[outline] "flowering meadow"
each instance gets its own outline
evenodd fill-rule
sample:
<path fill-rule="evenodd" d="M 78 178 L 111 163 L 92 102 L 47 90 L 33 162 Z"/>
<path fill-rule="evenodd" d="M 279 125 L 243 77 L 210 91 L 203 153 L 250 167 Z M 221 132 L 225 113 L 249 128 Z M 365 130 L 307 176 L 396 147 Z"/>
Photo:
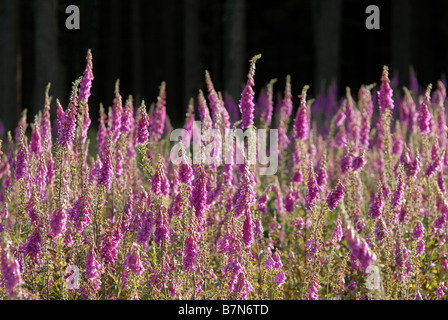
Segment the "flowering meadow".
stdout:
<path fill-rule="evenodd" d="M 442 80 L 421 90 L 414 77 L 409 88 L 401 88 L 389 78 L 388 66 L 378 71 L 378 84 L 362 85 L 357 92 L 347 87 L 345 96 L 338 97 L 335 85 L 313 99 L 307 98 L 308 87 L 294 88 L 288 75 L 283 88 L 276 88 L 276 78 L 255 91 L 255 66 L 264 62 L 256 55 L 250 62 L 247 83 L 237 103 L 214 87 L 211 74 L 205 72 L 205 89 L 190 101 L 183 129 L 192 134 L 194 120 L 200 120 L 202 131 L 240 129 L 252 132 L 265 128 L 277 138 L 278 150 L 269 150 L 279 163 L 275 174 L 260 174 L 261 163 L 247 161 L 204 162 L 210 142 L 218 145 L 210 152 L 220 155 L 224 143 L 218 139 L 198 140 L 204 156 L 196 164 L 188 151 L 191 141 L 170 141 L 172 126 L 166 112 L 168 84 L 162 83 L 157 99 L 149 106 L 130 97 L 121 98 L 118 80 L 110 108 L 101 107 L 97 131 L 92 128 L 88 102 L 94 80 L 92 54 L 88 51 L 85 72 L 73 84 L 69 104 L 52 99 L 48 85 L 42 110 L 29 122 L 24 112 L 15 130 L 0 140 L 0 299 L 265 299 L 349 300 L 368 299 L 445 299 L 448 265 L 447 238 L 448 226 L 448 197 L 445 184 L 448 175 L 446 91 Z M 177 153 L 182 161 L 173 161 L 171 150 L 176 143 L 181 146 Z M 299 95 L 300 104 L 294 107 L 293 96 Z M 50 115 L 54 107 L 57 118 L 52 122 Z"/>

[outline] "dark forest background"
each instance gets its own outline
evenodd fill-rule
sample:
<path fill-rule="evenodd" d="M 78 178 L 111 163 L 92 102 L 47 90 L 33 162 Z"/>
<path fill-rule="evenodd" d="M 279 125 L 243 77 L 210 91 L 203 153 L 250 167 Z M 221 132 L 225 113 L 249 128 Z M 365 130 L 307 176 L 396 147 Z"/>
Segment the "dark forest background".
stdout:
<path fill-rule="evenodd" d="M 92 95 L 89 101 L 93 119 L 97 119 L 99 102 L 109 106 L 114 98 L 114 83 L 119 77 L 121 93 L 125 99 L 130 93 L 139 101 L 143 98 L 148 104 L 156 100 L 159 84 L 165 80 L 167 84 L 167 109 L 173 125 L 181 126 L 189 98 L 196 97 L 199 89 L 205 89 L 204 70 L 208 70 L 217 89 L 232 95 L 237 103 L 246 79 L 250 57 L 261 52 L 263 56 L 257 63 L 255 92 L 259 92 L 270 79 L 279 78 L 275 91 L 283 91 L 286 74 L 291 75 L 295 106 L 302 86 L 309 83 L 311 97 L 330 85 L 331 81 L 337 81 L 341 94 L 347 85 L 357 90 L 361 84 L 379 82 L 383 65 L 389 65 L 394 75 L 399 75 L 400 86 L 409 86 L 409 67 L 413 66 L 422 87 L 435 82 L 448 71 L 448 1 L 391 0 L 387 1 L 343 0 L 229 0 L 221 1 L 199 0 L 126 0 L 0 0 L 0 118 L 8 130 L 14 128 L 22 109 L 27 108 L 29 120 L 43 106 L 45 85 L 52 82 L 51 95 L 67 105 L 72 81 L 81 76 L 85 66 L 87 49 L 92 49 L 94 77 Z M 374 4 L 380 8 L 380 30 L 366 30 L 366 6 Z M 80 10 L 80 30 L 66 30 L 66 6 L 76 4 Z"/>

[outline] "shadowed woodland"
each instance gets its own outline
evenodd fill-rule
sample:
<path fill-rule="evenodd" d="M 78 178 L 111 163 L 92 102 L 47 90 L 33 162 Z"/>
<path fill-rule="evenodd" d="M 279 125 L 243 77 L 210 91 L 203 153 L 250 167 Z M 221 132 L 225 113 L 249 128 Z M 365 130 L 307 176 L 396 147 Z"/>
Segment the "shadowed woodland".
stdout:
<path fill-rule="evenodd" d="M 330 85 L 332 81 L 357 88 L 365 81 L 376 82 L 378 71 L 386 64 L 391 66 L 392 75 L 398 75 L 400 86 L 409 86 L 409 66 L 413 66 L 422 87 L 439 80 L 448 68 L 448 2 L 442 1 L 393 0 L 389 1 L 331 0 L 281 0 L 277 1 L 243 0 L 210 1 L 200 0 L 111 1 L 95 0 L 0 0 L 0 118 L 5 127 L 5 132 L 14 128 L 21 111 L 27 108 L 29 120 L 43 106 L 45 86 L 51 81 L 51 95 L 67 105 L 71 82 L 82 74 L 87 50 L 92 48 L 95 79 L 93 83 L 91 105 L 92 118 L 96 120 L 100 101 L 107 106 L 112 103 L 115 80 L 119 78 L 123 97 L 132 94 L 137 100 L 155 101 L 160 83 L 167 81 L 167 110 L 174 126 L 181 123 L 190 97 L 196 97 L 198 89 L 205 88 L 204 71 L 208 70 L 218 90 L 229 93 L 238 103 L 251 58 L 256 53 L 264 55 L 257 65 L 256 94 L 271 78 L 279 78 L 278 88 L 283 88 L 286 75 L 291 75 L 295 105 L 299 104 L 297 96 L 302 85 L 309 84 L 311 97 Z M 365 7 L 371 4 L 377 4 L 381 12 L 381 30 L 367 30 Z M 65 7 L 75 3 L 80 9 L 80 30 L 66 30 L 65 25 Z"/>

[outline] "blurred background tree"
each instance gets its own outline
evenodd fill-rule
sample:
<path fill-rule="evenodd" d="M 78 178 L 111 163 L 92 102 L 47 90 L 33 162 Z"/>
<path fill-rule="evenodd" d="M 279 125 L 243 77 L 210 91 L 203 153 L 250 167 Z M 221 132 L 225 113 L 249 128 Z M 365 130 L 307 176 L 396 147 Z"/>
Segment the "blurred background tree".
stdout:
<path fill-rule="evenodd" d="M 448 1 L 388 0 L 228 0 L 218 1 L 196 0 L 129 0 L 0 0 L 0 119 L 8 130 L 15 128 L 21 110 L 28 108 L 29 122 L 43 105 L 45 85 L 52 82 L 51 94 L 66 106 L 72 81 L 81 75 L 84 69 L 87 50 L 92 49 L 95 76 L 90 104 L 93 120 L 97 119 L 99 101 L 111 106 L 114 95 L 114 83 L 119 77 L 122 97 L 133 95 L 137 104 L 143 99 L 148 102 L 155 101 L 160 83 L 167 81 L 167 106 L 173 125 L 181 126 L 189 97 L 197 97 L 198 89 L 205 89 L 204 70 L 208 70 L 217 89 L 231 94 L 238 103 L 241 88 L 245 84 L 250 57 L 261 52 L 264 56 L 257 64 L 255 92 L 259 91 L 272 78 L 279 78 L 274 91 L 283 91 L 286 74 L 291 75 L 295 107 L 302 85 L 310 84 L 309 94 L 311 98 L 334 81 L 340 84 L 339 90 L 342 95 L 347 84 L 356 90 L 363 83 L 378 83 L 383 65 L 389 65 L 394 75 L 399 75 L 400 86 L 409 85 L 409 66 L 413 66 L 422 87 L 437 81 L 448 69 Z M 366 30 L 366 6 L 374 3 L 381 9 L 381 30 Z M 66 30 L 65 25 L 65 8 L 73 3 L 80 8 L 80 30 Z"/>

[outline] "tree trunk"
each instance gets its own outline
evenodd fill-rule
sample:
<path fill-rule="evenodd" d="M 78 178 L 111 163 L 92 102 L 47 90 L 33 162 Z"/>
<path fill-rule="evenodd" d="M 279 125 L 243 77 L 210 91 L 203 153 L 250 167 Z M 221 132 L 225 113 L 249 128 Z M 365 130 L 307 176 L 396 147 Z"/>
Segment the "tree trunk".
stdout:
<path fill-rule="evenodd" d="M 246 66 L 248 71 L 249 62 L 245 60 L 245 0 L 227 0 L 225 5 L 224 22 L 224 85 L 225 91 L 231 95 L 236 101 L 239 101 L 244 83 L 245 68 Z"/>
<path fill-rule="evenodd" d="M 408 86 L 409 74 L 409 69 L 411 62 L 411 21 L 412 5 L 410 0 L 394 0 L 392 3 L 392 24 L 391 47 L 391 69 L 398 73 L 401 85 L 405 85 Z"/>
<path fill-rule="evenodd" d="M 132 79 L 133 87 L 131 91 L 133 94 L 135 101 L 140 101 L 142 94 L 142 74 L 143 70 L 142 57 L 142 48 L 141 43 L 142 39 L 141 32 L 141 0 L 132 0 L 131 3 L 131 10 L 132 32 L 132 57 L 133 55 L 132 64 Z"/>
<path fill-rule="evenodd" d="M 342 0 L 317 0 L 311 2 L 313 11 L 314 42 L 315 58 L 315 87 L 314 91 L 317 92 L 323 87 L 330 85 L 333 80 L 338 81 L 340 61 L 340 49 L 342 5 Z"/>
<path fill-rule="evenodd" d="M 29 114 L 35 113 L 43 107 L 44 103 L 45 88 L 50 81 L 51 83 L 51 90 L 50 94 L 54 97 L 60 99 L 65 108 L 67 103 L 64 98 L 65 83 L 60 61 L 58 41 L 58 35 L 57 28 L 61 26 L 57 23 L 58 5 L 58 0 L 36 0 L 35 27 L 35 75 L 34 80 L 33 103 Z M 61 25 L 65 27 L 64 20 Z M 52 108 L 54 114 L 56 109 Z M 33 119 L 29 119 L 31 122 Z"/>
<path fill-rule="evenodd" d="M 0 0 L 0 91 L 0 120 L 3 124 L 6 132 L 15 128 L 21 108 L 21 59 L 19 41 L 20 32 L 19 27 L 19 2 L 15 0 Z"/>
<path fill-rule="evenodd" d="M 109 6 L 109 13 L 107 26 L 108 30 L 107 32 L 106 55 L 107 62 L 105 74 L 106 74 L 106 82 L 103 87 L 104 90 L 102 100 L 106 102 L 106 106 L 110 106 L 112 102 L 115 85 L 116 80 L 120 78 L 122 70 L 122 52 L 123 44 L 121 40 L 122 20 L 122 1 L 116 0 L 111 0 L 105 5 Z"/>
<path fill-rule="evenodd" d="M 186 107 L 190 98 L 197 96 L 203 76 L 199 54 L 200 50 L 199 31 L 199 7 L 198 0 L 186 0 L 184 6 L 184 74 L 184 104 Z"/>

